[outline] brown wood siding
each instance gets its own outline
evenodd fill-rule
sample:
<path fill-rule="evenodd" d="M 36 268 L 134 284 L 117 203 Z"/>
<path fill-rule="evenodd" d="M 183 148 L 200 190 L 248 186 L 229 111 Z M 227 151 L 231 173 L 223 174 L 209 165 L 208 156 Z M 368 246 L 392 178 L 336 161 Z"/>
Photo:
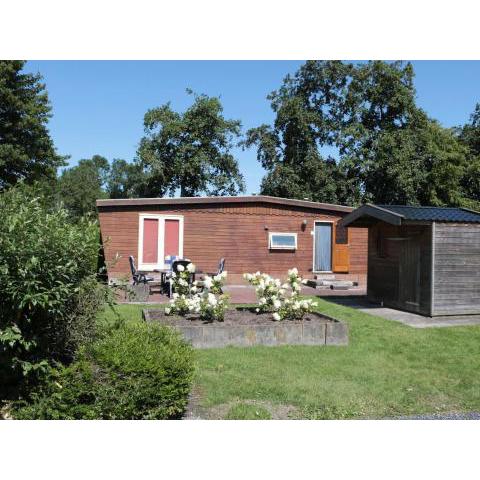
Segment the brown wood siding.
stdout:
<path fill-rule="evenodd" d="M 139 213 L 184 215 L 184 256 L 190 258 L 201 271 L 215 271 L 221 257 L 226 257 L 226 268 L 229 273 L 238 274 L 260 270 L 273 274 L 284 275 L 289 268 L 297 267 L 303 276 L 312 276 L 313 256 L 313 237 L 314 221 L 337 221 L 347 213 L 324 210 L 315 210 L 294 206 L 234 203 L 229 205 L 221 204 L 129 206 L 117 206 L 99 207 L 99 217 L 109 277 L 129 276 L 128 256 L 132 255 L 137 258 L 138 250 Z M 349 274 L 366 274 L 368 230 L 355 228 L 350 231 L 349 255 L 350 259 Z M 268 250 L 268 232 L 290 232 L 297 233 L 297 251 Z M 119 259 L 115 264 L 111 263 L 117 255 Z M 306 227 L 301 226 L 304 220 L 308 220 Z"/>
<path fill-rule="evenodd" d="M 385 305 L 430 316 L 431 294 L 431 225 L 423 225 L 395 226 L 382 222 L 378 222 L 369 229 L 368 240 L 368 260 L 367 293 L 369 300 L 376 302 L 383 301 Z M 412 251 L 417 251 L 420 264 L 418 266 L 418 275 L 407 275 L 405 263 Z M 412 285 L 402 286 L 402 277 L 406 279 L 415 277 L 418 285 Z"/>
<path fill-rule="evenodd" d="M 473 224 L 435 223 L 435 261 L 434 270 L 435 274 L 434 289 L 434 315 L 475 314 L 480 314 L 480 225 Z"/>

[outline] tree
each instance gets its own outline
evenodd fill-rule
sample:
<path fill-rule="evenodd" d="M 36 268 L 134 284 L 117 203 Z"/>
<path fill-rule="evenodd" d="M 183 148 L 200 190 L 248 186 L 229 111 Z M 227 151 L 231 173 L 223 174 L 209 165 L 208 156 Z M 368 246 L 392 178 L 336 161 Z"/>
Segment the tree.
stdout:
<path fill-rule="evenodd" d="M 468 150 L 467 159 L 467 164 L 464 175 L 461 181 L 465 197 L 478 203 L 474 204 L 467 201 L 466 205 L 476 208 L 480 208 L 480 103 L 477 103 L 475 109 L 470 118 L 470 122 L 460 128 L 456 129 L 459 140 Z"/>
<path fill-rule="evenodd" d="M 135 163 L 129 163 L 122 159 L 114 159 L 111 165 L 106 188 L 109 198 L 132 198 L 138 196 L 138 192 L 141 191 L 144 180 L 144 175 L 139 165 Z"/>
<path fill-rule="evenodd" d="M 52 181 L 56 176 L 57 167 L 64 165 L 65 158 L 57 154 L 47 128 L 47 124 L 50 117 L 51 108 L 45 86 L 41 81 L 41 76 L 21 72 L 25 61 L 0 61 L 0 190 L 4 189 L 15 184 L 21 180 L 30 183 L 46 178 Z"/>
<path fill-rule="evenodd" d="M 172 196 L 179 190 L 181 196 L 194 196 L 203 193 L 210 195 L 234 195 L 245 190 L 244 181 L 235 158 L 231 153 L 235 139 L 239 138 L 241 125 L 238 120 L 228 120 L 224 118 L 222 106 L 218 98 L 204 95 L 194 95 L 194 104 L 183 113 L 179 113 L 172 110 L 169 103 L 148 111 L 144 118 L 145 135 L 140 142 L 137 162 L 145 175 L 139 193 L 143 196 Z"/>
<path fill-rule="evenodd" d="M 108 179 L 110 167 L 107 159 L 99 155 L 95 155 L 90 159 L 83 159 L 75 166 L 68 169 L 64 170 L 58 180 L 58 185 L 57 189 L 59 197 L 65 207 L 73 217 L 81 217 L 85 215 L 95 215 L 96 211 L 96 199 L 107 198 L 107 194 L 104 187 Z"/>
<path fill-rule="evenodd" d="M 247 147 L 257 145 L 257 158 L 268 172 L 261 182 L 261 194 L 290 198 L 309 199 L 313 201 L 336 203 L 347 195 L 346 181 L 333 158 L 324 159 L 318 151 L 312 116 L 303 106 L 298 96 L 286 99 L 280 104 L 275 107 L 277 114 L 273 129 L 265 124 L 249 130 L 243 145 Z"/>
<path fill-rule="evenodd" d="M 414 74 L 411 63 L 378 61 L 356 64 L 334 61 L 308 61 L 292 76 L 288 76 L 279 90 L 271 93 L 268 98 L 276 115 L 274 127 L 262 126 L 247 132 L 246 146 L 256 145 L 258 159 L 268 172 L 262 183 L 262 191 L 298 197 L 310 190 L 313 199 L 353 204 L 368 201 L 380 203 L 403 203 L 437 205 L 458 205 L 461 201 L 461 183 L 466 161 L 466 151 L 451 132 L 429 118 L 415 103 Z M 337 151 L 337 161 L 323 159 L 320 152 L 325 148 Z"/>

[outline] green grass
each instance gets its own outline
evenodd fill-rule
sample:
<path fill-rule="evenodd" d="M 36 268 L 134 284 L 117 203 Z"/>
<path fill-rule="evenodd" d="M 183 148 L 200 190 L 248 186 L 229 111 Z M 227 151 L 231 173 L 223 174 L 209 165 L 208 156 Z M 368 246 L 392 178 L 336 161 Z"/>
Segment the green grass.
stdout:
<path fill-rule="evenodd" d="M 223 405 L 249 401 L 293 408 L 294 416 L 300 418 L 376 418 L 428 412 L 480 410 L 480 326 L 444 328 L 415 329 L 396 322 L 386 320 L 320 299 L 318 310 L 349 323 L 350 343 L 347 347 L 320 347 L 298 346 L 209 349 L 196 351 L 198 368 L 195 386 L 201 397 L 201 407 L 207 411 L 218 409 Z M 130 321 L 140 321 L 142 305 L 123 305 L 118 307 L 120 314 Z"/>
<path fill-rule="evenodd" d="M 268 420 L 272 418 L 270 412 L 264 407 L 246 403 L 239 403 L 231 407 L 224 419 L 231 420 Z"/>

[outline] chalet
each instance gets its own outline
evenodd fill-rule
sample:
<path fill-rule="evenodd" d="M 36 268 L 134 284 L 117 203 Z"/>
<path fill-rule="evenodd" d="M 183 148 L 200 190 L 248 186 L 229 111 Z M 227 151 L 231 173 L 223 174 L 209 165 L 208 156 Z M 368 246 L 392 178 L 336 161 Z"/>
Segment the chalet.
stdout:
<path fill-rule="evenodd" d="M 480 213 L 460 208 L 449 208 L 379 205 L 371 205 L 367 204 L 357 209 L 342 219 L 341 226 L 354 230 L 356 226 L 362 229 L 368 228 L 368 266 L 367 293 L 369 300 L 383 303 L 388 306 L 429 316 L 468 314 L 480 314 Z"/>
<path fill-rule="evenodd" d="M 257 196 L 123 199 L 97 200 L 97 205 L 106 262 L 110 279 L 130 275 L 128 256 L 134 256 L 140 270 L 153 272 L 166 267 L 165 256 L 173 255 L 188 258 L 202 271 L 215 271 L 220 258 L 225 258 L 230 283 L 239 283 L 243 273 L 260 271 L 283 277 L 289 268 L 296 267 L 303 276 L 310 278 L 319 273 L 334 273 L 364 285 L 367 265 L 367 229 L 343 229 L 337 222 L 353 211 L 351 207 L 300 200 L 286 199 L 259 195 Z"/>

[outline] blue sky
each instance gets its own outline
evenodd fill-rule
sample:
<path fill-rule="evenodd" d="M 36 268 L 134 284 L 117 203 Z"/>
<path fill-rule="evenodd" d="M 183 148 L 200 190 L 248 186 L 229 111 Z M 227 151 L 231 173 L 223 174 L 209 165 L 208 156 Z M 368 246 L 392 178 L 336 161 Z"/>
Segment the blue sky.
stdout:
<path fill-rule="evenodd" d="M 71 155 L 70 164 L 74 164 L 80 159 L 99 154 L 109 159 L 122 158 L 130 161 L 134 158 L 137 145 L 143 134 L 143 115 L 149 109 L 170 101 L 174 109 L 183 110 L 191 103 L 191 97 L 184 92 L 186 88 L 213 96 L 221 96 L 225 117 L 242 120 L 243 131 L 260 124 L 273 122 L 273 115 L 265 96 L 279 86 L 286 74 L 294 72 L 302 62 L 298 61 L 28 61 L 25 70 L 42 73 L 54 112 L 49 125 L 50 131 L 59 153 Z M 468 120 L 476 102 L 480 102 L 480 61 L 414 61 L 418 104 L 446 127 L 462 124 Z M 243 151 L 239 149 L 235 152 L 246 180 L 247 193 L 258 192 L 261 179 L 264 173 L 257 161 L 255 149 Z"/>

